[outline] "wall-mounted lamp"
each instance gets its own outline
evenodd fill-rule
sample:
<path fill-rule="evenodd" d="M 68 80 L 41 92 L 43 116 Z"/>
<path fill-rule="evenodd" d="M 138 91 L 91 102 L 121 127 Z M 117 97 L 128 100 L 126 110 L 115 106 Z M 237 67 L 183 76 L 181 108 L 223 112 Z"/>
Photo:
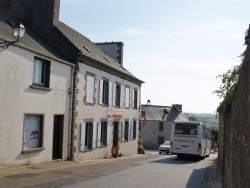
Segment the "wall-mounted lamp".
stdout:
<path fill-rule="evenodd" d="M 14 26 L 13 29 L 13 34 L 16 39 L 15 41 L 5 42 L 0 42 L 0 52 L 4 51 L 6 49 L 11 45 L 15 46 L 14 45 L 18 42 L 19 42 L 20 38 L 22 38 L 25 32 L 25 28 L 23 24 L 20 22 Z"/>

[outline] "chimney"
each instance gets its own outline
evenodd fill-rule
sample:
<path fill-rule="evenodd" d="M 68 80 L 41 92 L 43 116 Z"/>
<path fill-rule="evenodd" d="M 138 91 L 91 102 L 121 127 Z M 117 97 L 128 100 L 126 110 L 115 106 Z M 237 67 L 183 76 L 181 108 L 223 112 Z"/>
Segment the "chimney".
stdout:
<path fill-rule="evenodd" d="M 42 33 L 47 32 L 52 28 L 53 24 L 59 21 L 59 16 L 60 0 L 1 0 L 0 3 L 0 9 L 4 10 L 9 13 L 24 20 L 36 30 L 37 32 Z"/>
<path fill-rule="evenodd" d="M 172 107 L 176 109 L 176 110 L 181 112 L 182 110 L 182 105 L 180 104 L 172 104 Z"/>
<path fill-rule="evenodd" d="M 121 42 L 115 42 L 111 41 L 113 42 L 94 43 L 98 46 L 108 55 L 118 62 L 122 67 L 123 65 L 123 52 L 124 44 Z"/>

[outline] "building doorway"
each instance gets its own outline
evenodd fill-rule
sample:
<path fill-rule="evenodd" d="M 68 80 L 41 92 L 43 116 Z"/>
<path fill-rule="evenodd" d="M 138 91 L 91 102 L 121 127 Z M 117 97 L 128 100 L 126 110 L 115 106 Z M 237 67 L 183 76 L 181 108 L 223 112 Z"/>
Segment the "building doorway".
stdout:
<path fill-rule="evenodd" d="M 119 122 L 114 122 L 113 138 L 113 147 L 118 147 L 118 143 L 119 139 L 118 137 L 119 129 Z"/>
<path fill-rule="evenodd" d="M 54 116 L 54 120 L 53 137 L 53 157 L 52 155 L 53 160 L 62 159 L 63 143 L 63 128 L 64 116 L 62 115 L 56 115 Z"/>

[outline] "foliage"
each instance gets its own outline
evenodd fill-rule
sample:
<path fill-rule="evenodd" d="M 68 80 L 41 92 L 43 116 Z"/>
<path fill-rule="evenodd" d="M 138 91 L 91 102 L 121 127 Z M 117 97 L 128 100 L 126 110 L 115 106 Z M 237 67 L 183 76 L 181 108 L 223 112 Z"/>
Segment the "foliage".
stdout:
<path fill-rule="evenodd" d="M 213 135 L 213 137 L 212 141 L 217 142 L 218 141 L 219 133 L 219 128 L 217 126 L 213 126 L 208 129 L 210 130 L 212 135 Z"/>
<path fill-rule="evenodd" d="M 203 122 L 208 128 L 212 126 L 217 126 L 218 128 L 218 119 L 216 118 L 216 114 L 200 113 L 184 113 L 189 117 L 189 121 L 191 116 L 192 119 L 193 117 L 199 121 Z"/>
<path fill-rule="evenodd" d="M 141 136 L 139 136 L 138 139 L 138 145 L 141 145 L 143 142 L 143 140 Z"/>
<path fill-rule="evenodd" d="M 223 100 L 220 104 L 217 109 L 217 112 L 222 114 L 224 118 L 227 118 L 229 114 L 230 116 L 231 111 L 231 107 L 232 101 L 235 95 L 237 87 L 237 83 L 239 74 L 240 65 L 235 65 L 234 67 L 221 75 L 219 75 L 215 78 L 221 78 L 222 83 L 219 88 L 218 90 L 213 91 L 213 93 L 220 97 L 218 98 L 223 98 Z M 244 57 L 244 53 L 243 52 L 242 57 Z"/>
<path fill-rule="evenodd" d="M 189 121 L 197 121 L 198 119 L 193 115 L 189 117 Z"/>

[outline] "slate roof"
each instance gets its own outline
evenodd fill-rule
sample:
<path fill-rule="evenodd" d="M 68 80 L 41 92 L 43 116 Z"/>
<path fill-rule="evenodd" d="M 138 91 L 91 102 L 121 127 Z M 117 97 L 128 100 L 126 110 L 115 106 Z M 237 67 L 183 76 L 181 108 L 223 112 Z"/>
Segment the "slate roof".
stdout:
<path fill-rule="evenodd" d="M 32 29 L 29 25 L 19 18 L 16 17 L 7 13 L 8 12 L 2 11 L 0 8 L 0 41 L 14 41 L 16 40 L 13 34 L 13 30 L 12 25 L 14 25 L 20 21 L 25 25 L 26 30 L 23 38 L 21 38 L 19 42 L 15 45 L 28 50 L 34 52 L 40 55 L 45 56 L 52 59 L 63 62 L 67 62 L 68 63 L 65 58 L 62 57 L 59 52 L 52 48 L 52 46 Z"/>
<path fill-rule="evenodd" d="M 74 46 L 78 48 L 82 55 L 96 61 L 101 64 L 103 65 L 119 72 L 117 76 L 121 76 L 120 72 L 121 73 L 130 77 L 140 83 L 144 83 L 144 82 L 135 77 L 132 73 L 127 70 L 111 57 L 107 55 L 104 51 L 89 39 L 85 36 L 76 31 L 59 20 L 55 25 L 64 35 L 66 37 L 72 42 Z M 111 71 L 110 73 L 115 73 Z M 110 71 L 108 70 L 107 70 L 105 71 Z"/>
<path fill-rule="evenodd" d="M 177 109 L 173 106 L 168 106 L 150 105 L 141 105 L 141 111 L 144 111 L 145 113 L 146 119 L 150 121 L 150 120 L 159 121 L 163 121 L 172 122 L 175 120 L 188 120 L 187 116 L 181 111 Z"/>

